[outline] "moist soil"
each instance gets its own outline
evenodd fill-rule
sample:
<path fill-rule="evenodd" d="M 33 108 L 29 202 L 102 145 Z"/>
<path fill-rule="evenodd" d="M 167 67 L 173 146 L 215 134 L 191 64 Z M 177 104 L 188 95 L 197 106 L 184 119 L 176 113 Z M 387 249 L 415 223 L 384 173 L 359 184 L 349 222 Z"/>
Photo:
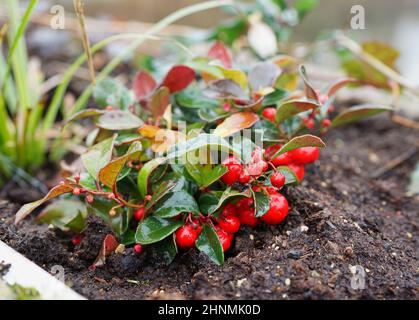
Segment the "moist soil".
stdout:
<path fill-rule="evenodd" d="M 419 160 L 419 152 L 376 178 L 371 178 L 379 168 L 407 152 L 418 140 L 418 131 L 394 125 L 383 116 L 336 130 L 325 138 L 328 147 L 322 152 L 319 163 L 306 167 L 306 178 L 302 185 L 284 191 L 290 203 L 290 214 L 284 223 L 275 227 L 260 225 L 255 229 L 244 228 L 238 233 L 222 267 L 216 266 L 196 250 L 180 254 L 170 266 L 160 265 L 146 250 L 137 256 L 130 247 L 124 253 L 109 255 L 105 265 L 93 270 L 89 268 L 97 256 L 103 239 L 109 231 L 98 219 L 91 217 L 81 243 L 75 247 L 70 243 L 71 235 L 35 223 L 32 216 L 18 226 L 13 225 L 13 216 L 19 206 L 6 201 L 0 201 L 0 239 L 48 271 L 56 264 L 65 267 L 66 282 L 76 291 L 90 299 L 341 299 L 418 299 L 418 242 L 419 198 L 406 198 L 405 190 L 409 180 L 409 174 Z M 351 266 L 360 266 L 365 272 L 365 286 L 363 290 L 351 285 Z"/>

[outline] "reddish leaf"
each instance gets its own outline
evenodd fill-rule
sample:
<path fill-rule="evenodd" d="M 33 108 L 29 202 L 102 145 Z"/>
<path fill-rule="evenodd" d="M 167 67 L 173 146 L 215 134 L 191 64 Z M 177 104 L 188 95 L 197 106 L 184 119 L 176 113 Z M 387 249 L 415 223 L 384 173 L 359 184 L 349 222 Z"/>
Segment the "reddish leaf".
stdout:
<path fill-rule="evenodd" d="M 227 118 L 214 130 L 214 134 L 222 137 L 226 137 L 231 135 L 242 130 L 243 129 L 248 128 L 254 125 L 259 119 L 258 115 L 252 112 L 243 112 L 239 113 L 235 113 Z"/>
<path fill-rule="evenodd" d="M 230 53 L 229 53 L 227 48 L 220 42 L 216 42 L 210 49 L 208 53 L 208 57 L 220 60 L 225 67 L 227 68 L 231 68 L 232 66 L 232 59 Z"/>
<path fill-rule="evenodd" d="M 257 64 L 250 72 L 249 77 L 249 83 L 251 88 L 254 93 L 260 90 L 268 87 L 272 87 L 274 85 L 275 81 L 281 73 L 281 69 L 275 64 L 267 62 Z"/>
<path fill-rule="evenodd" d="M 135 77 L 133 83 L 133 89 L 137 99 L 144 99 L 150 96 L 157 86 L 157 84 L 153 78 L 150 74 L 144 71 L 139 71 Z"/>
<path fill-rule="evenodd" d="M 335 127 L 346 124 L 365 119 L 384 112 L 388 112 L 394 110 L 391 107 L 382 105 L 358 105 L 345 110 L 333 119 L 331 126 Z"/>
<path fill-rule="evenodd" d="M 210 98 L 217 99 L 225 99 L 234 98 L 245 101 L 248 101 L 249 99 L 247 95 L 239 84 L 234 81 L 226 79 L 221 79 L 223 80 L 218 80 L 211 83 L 204 91 L 204 95 Z"/>
<path fill-rule="evenodd" d="M 305 67 L 302 65 L 300 68 L 300 73 L 302 77 L 304 83 L 305 89 L 305 93 L 307 98 L 309 99 L 316 100 L 314 101 L 318 102 L 318 96 L 315 90 L 309 82 L 306 71 Z"/>
<path fill-rule="evenodd" d="M 91 267 L 93 269 L 99 266 L 101 266 L 105 264 L 106 257 L 115 251 L 119 244 L 118 243 L 114 236 L 110 234 L 108 234 L 104 239 L 102 245 L 102 246 L 97 257 L 95 261 Z"/>
<path fill-rule="evenodd" d="M 170 94 L 169 90 L 167 87 L 163 86 L 158 89 L 153 95 L 150 102 L 150 106 L 149 108 L 155 118 L 162 117 L 164 114 L 169 104 L 169 100 Z"/>
<path fill-rule="evenodd" d="M 327 96 L 330 97 L 337 93 L 337 91 L 338 91 L 344 87 L 349 84 L 353 84 L 357 82 L 355 79 L 342 79 L 331 85 L 329 89 L 328 90 Z"/>
<path fill-rule="evenodd" d="M 177 92 L 182 90 L 188 86 L 195 78 L 195 71 L 187 66 L 180 65 L 175 66 L 168 72 L 161 85 L 169 88 L 171 94 L 172 93 Z"/>
<path fill-rule="evenodd" d="M 51 199 L 59 196 L 63 194 L 72 192 L 74 188 L 73 185 L 67 184 L 61 184 L 51 189 L 47 195 L 43 198 L 34 202 L 26 204 L 20 208 L 20 209 L 16 214 L 15 219 L 15 223 L 18 223 L 31 213 L 31 212 L 44 203 Z"/>

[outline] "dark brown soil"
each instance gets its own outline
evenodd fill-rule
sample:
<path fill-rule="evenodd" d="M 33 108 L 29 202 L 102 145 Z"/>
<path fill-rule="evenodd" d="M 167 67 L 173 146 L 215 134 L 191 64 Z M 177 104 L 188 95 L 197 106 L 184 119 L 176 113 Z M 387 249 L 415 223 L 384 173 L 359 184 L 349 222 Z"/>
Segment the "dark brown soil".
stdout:
<path fill-rule="evenodd" d="M 418 132 L 394 125 L 382 117 L 336 131 L 326 138 L 328 148 L 323 151 L 319 163 L 307 168 L 307 178 L 303 184 L 286 192 L 291 206 L 290 214 L 286 222 L 277 227 L 260 226 L 254 230 L 244 228 L 238 235 L 223 267 L 217 267 L 195 250 L 180 255 L 169 267 L 161 266 L 148 254 L 134 255 L 130 248 L 123 254 L 114 254 L 107 259 L 107 264 L 93 271 L 87 268 L 93 263 L 107 230 L 97 219 L 91 219 L 85 237 L 76 249 L 70 243 L 71 236 L 35 224 L 29 219 L 17 228 L 11 223 L 17 207 L 6 202 L 0 203 L 0 238 L 47 270 L 57 263 L 65 268 L 67 281 L 75 290 L 90 299 L 141 299 L 145 298 L 240 299 L 419 299 L 417 262 L 419 207 L 419 199 L 404 197 L 409 173 L 419 159 L 419 153 L 376 179 L 369 178 L 376 169 L 407 151 L 418 138 Z M 365 290 L 352 290 L 350 266 L 361 265 L 366 272 Z"/>

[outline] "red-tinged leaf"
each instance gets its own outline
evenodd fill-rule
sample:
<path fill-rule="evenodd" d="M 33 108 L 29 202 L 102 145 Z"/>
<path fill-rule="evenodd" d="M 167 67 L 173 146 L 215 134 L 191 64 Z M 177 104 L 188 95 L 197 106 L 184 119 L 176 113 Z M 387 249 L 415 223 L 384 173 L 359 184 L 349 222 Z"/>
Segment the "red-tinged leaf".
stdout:
<path fill-rule="evenodd" d="M 148 98 L 153 92 L 157 87 L 157 83 L 156 82 L 150 74 L 144 71 L 139 71 L 136 75 L 133 82 L 133 90 L 135 94 L 135 95 L 139 100 Z"/>
<path fill-rule="evenodd" d="M 288 101 L 278 107 L 276 115 L 276 123 L 280 123 L 300 113 L 317 108 L 319 105 L 315 103 L 308 101 L 294 100 L 296 101 Z"/>
<path fill-rule="evenodd" d="M 305 94 L 307 98 L 307 99 L 311 99 L 317 101 L 318 103 L 318 96 L 315 90 L 310 83 L 308 79 L 308 78 L 305 67 L 302 65 L 300 68 L 300 74 L 303 80 L 305 89 Z"/>
<path fill-rule="evenodd" d="M 182 90 L 195 80 L 195 71 L 187 66 L 181 65 L 175 66 L 168 72 L 161 85 L 167 87 L 170 91 L 170 93 L 174 93 Z"/>
<path fill-rule="evenodd" d="M 282 154 L 283 154 L 292 150 L 304 147 L 317 147 L 322 148 L 326 146 L 324 142 L 319 138 L 315 136 L 307 134 L 308 135 L 304 135 L 296 137 L 292 139 L 287 143 L 281 147 L 281 149 L 276 152 L 271 158 L 275 158 Z"/>
<path fill-rule="evenodd" d="M 155 118 L 158 118 L 163 116 L 169 104 L 170 91 L 167 87 L 163 86 L 164 87 L 160 87 L 157 91 L 155 91 L 151 99 L 150 104 L 150 108 L 151 112 Z"/>
<path fill-rule="evenodd" d="M 223 80 L 218 80 L 211 83 L 204 91 L 204 95 L 210 98 L 217 99 L 227 99 L 234 98 L 245 101 L 249 101 L 249 98 L 245 92 L 239 84 L 234 81 L 226 79 L 221 79 Z"/>
<path fill-rule="evenodd" d="M 216 42 L 210 49 L 208 53 L 208 57 L 219 60 L 223 65 L 223 66 L 227 68 L 231 68 L 232 66 L 232 59 L 230 54 L 227 48 L 220 42 Z"/>
<path fill-rule="evenodd" d="M 165 158 L 155 158 L 145 164 L 141 169 L 138 174 L 137 179 L 137 183 L 139 191 L 142 197 L 144 198 L 148 193 L 149 177 L 151 174 L 156 168 L 168 160 Z"/>
<path fill-rule="evenodd" d="M 232 115 L 227 118 L 214 130 L 213 134 L 218 136 L 225 137 L 229 136 L 244 129 L 249 128 L 255 124 L 259 119 L 258 115 L 252 112 L 242 112 L 240 113 L 236 113 Z"/>
<path fill-rule="evenodd" d="M 391 111 L 394 109 L 388 106 L 378 105 L 359 105 L 345 110 L 333 119 L 332 124 L 331 122 L 331 127 L 335 127 L 346 124 L 365 119 L 372 116 L 385 112 Z"/>
<path fill-rule="evenodd" d="M 344 87 L 349 84 L 353 84 L 357 82 L 355 79 L 342 79 L 331 85 L 329 89 L 328 90 L 327 96 L 330 97 L 331 97 L 337 93 L 338 91 Z"/>
<path fill-rule="evenodd" d="M 47 195 L 43 198 L 34 202 L 26 204 L 20 208 L 15 217 L 15 222 L 16 224 L 20 222 L 21 221 L 38 207 L 48 201 L 63 194 L 72 192 L 74 188 L 74 186 L 70 184 L 61 184 L 51 189 Z"/>
<path fill-rule="evenodd" d="M 103 241 L 102 246 L 97 257 L 95 261 L 90 268 L 94 269 L 99 266 L 100 266 L 104 265 L 106 261 L 106 257 L 115 251 L 119 244 L 113 235 L 110 234 L 106 235 Z"/>
<path fill-rule="evenodd" d="M 258 64 L 250 71 L 249 78 L 249 85 L 253 92 L 258 92 L 258 91 L 268 87 L 273 87 L 276 79 L 277 79 L 281 72 L 280 68 L 276 65 L 272 63 L 264 62 Z"/>
<path fill-rule="evenodd" d="M 100 170 L 98 174 L 98 178 L 101 183 L 111 188 L 113 188 L 117 180 L 119 174 L 127 161 L 132 160 L 139 156 L 142 149 L 142 144 L 139 142 L 134 142 L 129 148 L 125 155 L 113 160 Z"/>

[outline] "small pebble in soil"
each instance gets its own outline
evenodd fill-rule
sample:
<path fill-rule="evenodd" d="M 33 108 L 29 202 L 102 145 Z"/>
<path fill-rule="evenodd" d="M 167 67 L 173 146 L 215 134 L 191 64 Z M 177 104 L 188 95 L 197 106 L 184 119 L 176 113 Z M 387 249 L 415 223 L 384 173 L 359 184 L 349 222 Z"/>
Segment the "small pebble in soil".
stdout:
<path fill-rule="evenodd" d="M 286 257 L 288 258 L 295 259 L 299 259 L 303 254 L 304 253 L 300 250 L 291 250 L 287 253 Z"/>
<path fill-rule="evenodd" d="M 292 281 L 288 278 L 286 279 L 285 280 L 285 284 L 286 286 L 290 286 L 291 282 Z"/>

